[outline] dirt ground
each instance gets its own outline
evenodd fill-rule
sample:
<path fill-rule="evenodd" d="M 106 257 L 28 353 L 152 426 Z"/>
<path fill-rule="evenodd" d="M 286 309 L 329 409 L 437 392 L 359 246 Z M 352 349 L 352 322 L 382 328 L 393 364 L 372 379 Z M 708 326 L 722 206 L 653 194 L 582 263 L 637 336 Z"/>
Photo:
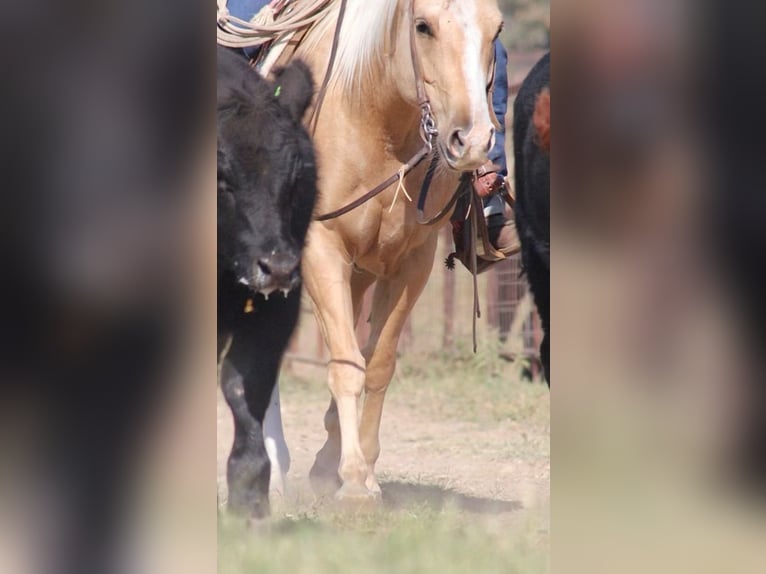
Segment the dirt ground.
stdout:
<path fill-rule="evenodd" d="M 540 384 L 516 383 L 501 386 L 502 392 L 484 388 L 488 401 L 532 403 L 537 411 L 528 421 L 511 409 L 510 416 L 489 416 L 479 402 L 465 407 L 447 404 L 461 399 L 452 387 L 440 389 L 440 381 L 423 382 L 416 393 L 412 385 L 395 378 L 387 396 L 381 431 L 382 450 L 377 469 L 383 492 L 384 505 L 390 509 L 424 504 L 437 510 L 450 506 L 469 513 L 516 516 L 523 509 L 548 507 L 550 470 L 547 388 L 542 394 Z M 287 482 L 286 504 L 294 508 L 313 504 L 315 500 L 309 486 L 308 475 L 315 454 L 324 442 L 323 416 L 329 398 L 322 369 L 317 369 L 311 377 L 283 376 L 281 380 L 283 422 L 292 460 Z M 231 416 L 219 391 L 218 414 L 218 469 L 219 501 L 226 500 L 225 467 L 232 439 Z M 470 394 L 470 389 L 461 384 L 460 389 Z"/>

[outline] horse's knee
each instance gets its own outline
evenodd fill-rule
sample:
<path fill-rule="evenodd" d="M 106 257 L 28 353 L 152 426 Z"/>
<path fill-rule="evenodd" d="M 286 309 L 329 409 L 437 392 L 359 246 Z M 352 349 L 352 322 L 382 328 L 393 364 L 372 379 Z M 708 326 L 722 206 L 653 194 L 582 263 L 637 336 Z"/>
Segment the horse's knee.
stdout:
<path fill-rule="evenodd" d="M 355 361 L 335 360 L 331 361 L 328 371 L 328 385 L 334 397 L 339 397 L 352 396 L 359 398 L 364 387 L 365 381 L 366 363 L 360 353 Z"/>

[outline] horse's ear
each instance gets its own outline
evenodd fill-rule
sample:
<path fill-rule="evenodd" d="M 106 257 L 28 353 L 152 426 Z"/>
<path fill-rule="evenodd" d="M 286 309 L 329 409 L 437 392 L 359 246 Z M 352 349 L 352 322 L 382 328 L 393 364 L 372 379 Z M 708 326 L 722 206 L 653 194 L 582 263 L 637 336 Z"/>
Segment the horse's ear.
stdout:
<path fill-rule="evenodd" d="M 300 122 L 313 97 L 314 85 L 312 75 L 307 65 L 300 60 L 296 60 L 288 67 L 275 70 L 275 76 L 274 83 L 275 89 L 274 93 L 281 105 L 285 107 L 296 120 Z"/>

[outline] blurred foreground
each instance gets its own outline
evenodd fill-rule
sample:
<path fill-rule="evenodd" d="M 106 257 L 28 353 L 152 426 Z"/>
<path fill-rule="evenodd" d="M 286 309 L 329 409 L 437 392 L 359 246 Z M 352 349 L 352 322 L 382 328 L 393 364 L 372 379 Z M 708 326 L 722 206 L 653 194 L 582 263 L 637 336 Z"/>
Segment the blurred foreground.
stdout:
<path fill-rule="evenodd" d="M 730 4 L 718 13 L 711 3 L 590 0 L 579 4 L 554 3 L 553 74 L 554 137 L 551 229 L 553 237 L 552 306 L 552 361 L 556 384 L 552 391 L 552 504 L 555 533 L 552 543 L 554 572 L 759 572 L 764 566 L 766 467 L 764 336 L 765 332 L 763 254 L 766 250 L 762 157 L 752 145 L 762 100 L 751 96 L 763 90 L 763 68 L 746 62 L 746 54 L 762 53 L 762 35 L 741 22 L 728 29 L 725 15 L 737 12 Z"/>

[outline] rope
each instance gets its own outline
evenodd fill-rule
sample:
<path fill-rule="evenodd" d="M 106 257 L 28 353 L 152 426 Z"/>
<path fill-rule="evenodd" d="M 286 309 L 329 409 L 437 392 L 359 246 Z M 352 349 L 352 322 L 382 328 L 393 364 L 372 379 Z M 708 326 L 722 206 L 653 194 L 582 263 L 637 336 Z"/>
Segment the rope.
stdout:
<path fill-rule="evenodd" d="M 228 0 L 217 0 L 217 44 L 233 48 L 243 48 L 259 46 L 284 34 L 294 32 L 309 26 L 326 14 L 325 8 L 337 0 L 314 0 L 288 1 L 286 5 L 281 2 L 273 2 L 262 9 L 249 21 L 242 20 L 230 14 L 226 5 Z"/>
<path fill-rule="evenodd" d="M 391 213 L 397 201 L 399 195 L 400 189 L 411 203 L 412 199 L 408 193 L 406 188 L 404 184 L 405 166 L 404 164 L 400 169 L 398 173 L 398 177 L 399 179 L 397 187 L 395 191 L 394 197 L 388 212 Z"/>

